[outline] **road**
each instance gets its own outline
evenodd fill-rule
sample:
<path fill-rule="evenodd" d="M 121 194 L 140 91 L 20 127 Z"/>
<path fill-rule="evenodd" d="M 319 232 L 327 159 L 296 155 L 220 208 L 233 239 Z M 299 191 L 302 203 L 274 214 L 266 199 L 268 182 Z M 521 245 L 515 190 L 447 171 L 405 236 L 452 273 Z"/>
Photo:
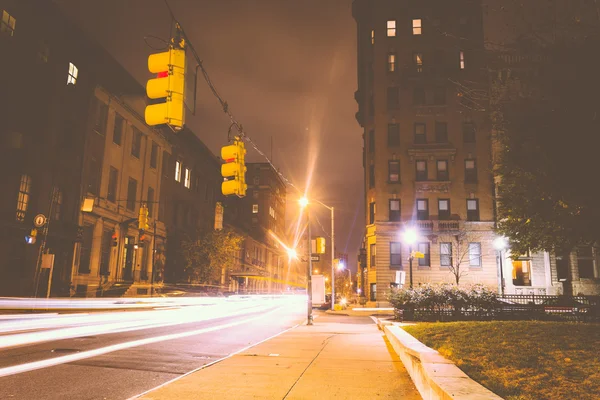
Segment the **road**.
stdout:
<path fill-rule="evenodd" d="M 253 298 L 221 299 L 201 305 L 186 304 L 141 311 L 97 312 L 73 314 L 33 315 L 0 315 L 0 399 L 82 399 L 127 399 L 276 335 L 304 321 L 305 315 L 305 297 L 284 296 L 279 298 Z"/>

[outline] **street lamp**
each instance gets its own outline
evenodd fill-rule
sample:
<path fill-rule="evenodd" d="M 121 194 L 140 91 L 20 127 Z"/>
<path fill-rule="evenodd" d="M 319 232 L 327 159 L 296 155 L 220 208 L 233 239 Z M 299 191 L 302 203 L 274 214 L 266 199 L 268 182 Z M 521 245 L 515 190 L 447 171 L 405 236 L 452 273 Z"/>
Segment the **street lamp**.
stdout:
<path fill-rule="evenodd" d="M 497 251 L 497 256 L 499 260 L 500 282 L 500 292 L 503 297 L 504 295 L 504 291 L 505 285 L 503 273 L 502 255 L 502 251 L 509 245 L 506 238 L 502 236 L 496 238 L 493 242 L 493 246 Z"/>
<path fill-rule="evenodd" d="M 306 273 L 307 275 L 307 284 L 306 289 L 308 298 L 307 307 L 307 325 L 313 325 L 312 304 L 312 281 L 311 277 L 312 271 L 312 253 L 311 236 L 311 232 L 309 212 L 309 202 L 305 195 L 299 201 L 300 206 L 306 209 L 307 219 L 307 260 L 308 264 Z"/>
<path fill-rule="evenodd" d="M 413 228 L 407 228 L 404 232 L 404 240 L 409 246 L 409 276 L 410 288 L 413 289 L 413 270 L 412 266 L 414 255 L 413 256 L 412 245 L 417 241 L 417 231 Z"/>

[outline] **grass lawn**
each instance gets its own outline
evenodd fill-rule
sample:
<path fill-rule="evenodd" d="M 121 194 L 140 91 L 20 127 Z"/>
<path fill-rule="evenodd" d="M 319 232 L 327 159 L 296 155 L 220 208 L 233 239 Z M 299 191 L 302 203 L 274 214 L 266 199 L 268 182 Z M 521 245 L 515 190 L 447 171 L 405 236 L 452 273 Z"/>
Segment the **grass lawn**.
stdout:
<path fill-rule="evenodd" d="M 600 399 L 600 324 L 588 324 L 560 322 L 508 321 L 486 322 L 421 323 L 403 328 L 409 333 L 428 346 L 437 350 L 445 357 L 451 360 L 473 379 L 507 400 L 579 399 Z"/>

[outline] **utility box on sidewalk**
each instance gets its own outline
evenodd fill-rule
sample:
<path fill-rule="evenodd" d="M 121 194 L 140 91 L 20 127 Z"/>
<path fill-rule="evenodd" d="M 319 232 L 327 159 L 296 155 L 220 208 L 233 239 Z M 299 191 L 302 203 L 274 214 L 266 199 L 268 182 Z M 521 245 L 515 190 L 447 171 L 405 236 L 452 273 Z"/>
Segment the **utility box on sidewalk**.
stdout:
<path fill-rule="evenodd" d="M 312 275 L 312 307 L 319 307 L 325 303 L 325 280 L 323 275 Z"/>

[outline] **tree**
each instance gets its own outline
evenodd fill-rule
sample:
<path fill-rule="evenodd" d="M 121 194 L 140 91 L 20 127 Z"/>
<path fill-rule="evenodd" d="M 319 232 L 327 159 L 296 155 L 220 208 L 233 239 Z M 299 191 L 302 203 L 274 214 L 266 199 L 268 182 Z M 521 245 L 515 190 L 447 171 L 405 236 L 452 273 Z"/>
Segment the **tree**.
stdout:
<path fill-rule="evenodd" d="M 204 233 L 199 233 L 195 239 L 187 239 L 182 242 L 182 247 L 185 260 L 185 271 L 189 281 L 212 284 L 219 281 L 220 276 L 223 269 L 233 264 L 235 255 L 241 248 L 244 238 L 229 228 L 218 231 L 211 231 Z"/>
<path fill-rule="evenodd" d="M 441 264 L 449 269 L 453 276 L 456 284 L 458 286 L 462 277 L 468 274 L 468 268 L 471 263 L 471 257 L 478 257 L 477 262 L 481 265 L 481 245 L 479 245 L 479 252 L 477 256 L 474 249 L 471 248 L 471 244 L 475 245 L 481 242 L 481 236 L 475 231 L 466 230 L 465 228 L 461 228 L 447 236 L 443 236 L 439 237 L 441 249 Z"/>

